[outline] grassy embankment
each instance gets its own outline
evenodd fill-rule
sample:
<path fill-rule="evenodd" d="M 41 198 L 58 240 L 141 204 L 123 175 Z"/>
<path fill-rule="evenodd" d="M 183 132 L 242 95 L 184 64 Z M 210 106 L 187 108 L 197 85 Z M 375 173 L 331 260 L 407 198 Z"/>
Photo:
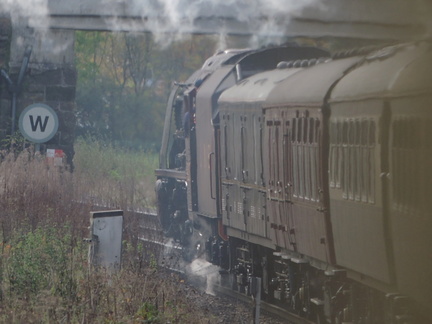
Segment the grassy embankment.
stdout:
<path fill-rule="evenodd" d="M 179 295 L 179 279 L 165 274 L 156 265 L 153 258 L 145 259 L 142 252 L 145 248 L 137 238 L 136 220 L 126 211 L 124 222 L 123 263 L 121 271 L 111 276 L 101 271 L 89 271 L 87 260 L 88 245 L 82 240 L 88 236 L 89 213 L 93 208 L 93 203 L 102 203 L 119 209 L 150 207 L 154 202 L 153 184 L 157 158 L 156 153 L 139 153 L 123 152 L 95 141 L 81 141 L 76 144 L 75 167 L 74 173 L 47 165 L 45 158 L 24 152 L 16 156 L 12 154 L 6 155 L 0 165 L 0 323 L 201 323 L 205 321 Z"/>

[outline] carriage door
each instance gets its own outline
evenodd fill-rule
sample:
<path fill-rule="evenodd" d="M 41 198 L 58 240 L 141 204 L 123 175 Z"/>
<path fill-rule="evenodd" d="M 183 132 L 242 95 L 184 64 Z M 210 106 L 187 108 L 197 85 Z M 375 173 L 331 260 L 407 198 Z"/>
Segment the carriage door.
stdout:
<path fill-rule="evenodd" d="M 289 239 L 288 234 L 290 230 L 289 218 L 290 210 L 290 205 L 287 199 L 287 195 L 289 188 L 288 176 L 286 172 L 287 155 L 285 147 L 287 139 L 287 131 L 283 113 L 281 109 L 275 108 L 270 108 L 265 111 L 266 116 L 264 145 L 265 167 L 265 176 L 267 188 L 268 210 L 267 209 L 268 221 L 268 232 L 273 242 L 278 246 L 290 249 L 294 248 Z"/>

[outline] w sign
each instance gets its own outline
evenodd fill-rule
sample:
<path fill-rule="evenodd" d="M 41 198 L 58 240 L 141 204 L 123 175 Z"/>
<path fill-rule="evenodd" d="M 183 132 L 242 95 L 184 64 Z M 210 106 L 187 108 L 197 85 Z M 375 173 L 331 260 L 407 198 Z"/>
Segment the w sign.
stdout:
<path fill-rule="evenodd" d="M 19 128 L 23 136 L 30 141 L 36 143 L 43 143 L 49 141 L 56 133 L 58 129 L 58 119 L 57 115 L 52 108 L 44 104 L 33 104 L 24 109 L 20 116 L 19 121 Z"/>

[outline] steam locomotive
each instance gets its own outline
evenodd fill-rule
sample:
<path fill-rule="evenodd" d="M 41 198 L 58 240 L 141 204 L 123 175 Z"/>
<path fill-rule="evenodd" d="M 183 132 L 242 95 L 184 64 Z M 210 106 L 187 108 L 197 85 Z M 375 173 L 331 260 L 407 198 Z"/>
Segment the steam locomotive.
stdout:
<path fill-rule="evenodd" d="M 261 278 L 263 298 L 318 323 L 432 323 L 432 215 L 428 204 L 432 194 L 432 41 L 424 40 L 413 43 L 396 44 L 380 47 L 368 47 L 330 54 L 322 49 L 292 45 L 266 48 L 222 51 L 209 58 L 185 83 L 175 84 L 168 100 L 156 185 L 159 218 L 165 233 L 183 244 L 192 253 L 205 252 L 209 261 L 219 266 L 235 278 L 233 287 L 246 294 L 251 293 L 253 278 Z"/>

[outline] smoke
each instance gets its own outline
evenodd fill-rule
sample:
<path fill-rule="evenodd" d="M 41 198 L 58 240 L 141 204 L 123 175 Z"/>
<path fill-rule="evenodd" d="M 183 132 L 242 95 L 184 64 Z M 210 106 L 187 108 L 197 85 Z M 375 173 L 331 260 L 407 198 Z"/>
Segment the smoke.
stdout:
<path fill-rule="evenodd" d="M 3 13 L 9 14 L 13 23 L 21 23 L 26 22 L 30 27 L 37 26 L 43 29 L 47 29 L 49 25 L 49 17 L 48 0 L 0 0 L 0 14 Z"/>
<path fill-rule="evenodd" d="M 218 0 L 134 0 L 128 3 L 132 11 L 143 17 L 153 17 L 162 15 L 167 17 L 166 24 L 158 27 L 167 30 L 176 30 L 181 31 L 186 29 L 190 30 L 191 25 L 199 18 L 203 19 L 215 17 L 222 17 L 234 19 L 243 22 L 249 22 L 254 21 L 264 16 L 270 18 L 278 16 L 283 16 L 288 20 L 290 15 L 305 7 L 317 1 L 315 0 L 227 0 L 222 2 Z"/>
<path fill-rule="evenodd" d="M 202 259 L 195 259 L 189 264 L 185 265 L 185 272 L 189 279 L 200 287 L 197 287 L 201 289 L 206 293 L 211 295 L 215 295 L 214 286 L 220 284 L 220 276 L 219 274 L 220 268 Z"/>
<path fill-rule="evenodd" d="M 274 40 L 283 38 L 285 30 L 289 24 L 291 17 L 300 14 L 302 9 L 313 4 L 317 4 L 319 0 L 227 0 L 223 1 L 217 0 L 134 0 L 128 2 L 128 10 L 146 19 L 147 25 L 159 43 L 166 44 L 182 38 L 191 33 L 212 32 L 220 35 L 220 42 L 222 47 L 226 33 L 223 22 L 241 22 L 239 33 L 253 33 L 252 42 L 256 43 L 260 40 L 267 38 Z M 253 46 L 258 44 L 250 44 Z"/>
<path fill-rule="evenodd" d="M 354 0 L 341 1 L 335 3 L 330 0 L 175 0 L 82 0 L 78 1 L 56 0 L 0 0 L 0 15 L 4 12 L 9 13 L 13 21 L 26 20 L 29 27 L 34 27 L 38 29 L 48 29 L 50 21 L 49 16 L 50 10 L 61 15 L 65 10 L 75 14 L 87 15 L 91 17 L 104 16 L 110 29 L 116 31 L 130 31 L 137 32 L 148 31 L 154 34 L 156 41 L 163 45 L 167 45 L 174 41 L 188 37 L 194 33 L 209 33 L 220 35 L 220 47 L 224 45 L 226 35 L 235 34 L 238 26 L 238 34 L 251 35 L 251 47 L 283 41 L 293 19 L 304 16 L 324 21 L 336 21 L 347 19 L 358 19 L 356 12 L 350 13 L 349 8 L 359 8 L 364 11 L 365 21 L 369 21 L 367 6 L 360 5 Z M 426 26 L 431 28 L 430 18 L 431 6 L 429 0 L 414 0 L 412 6 L 401 0 L 396 1 L 384 0 L 381 5 L 371 5 L 370 8 L 388 8 L 384 21 L 380 21 L 380 14 L 373 14 L 371 23 L 378 23 L 395 22 L 394 18 L 405 17 L 411 22 L 417 22 L 416 17 Z"/>
<path fill-rule="evenodd" d="M 300 14 L 302 9 L 313 4 L 318 4 L 320 0 L 167 0 L 99 0 L 73 1 L 66 5 L 66 0 L 51 1 L 47 0 L 0 0 L 0 12 L 9 14 L 14 24 L 26 25 L 38 30 L 40 35 L 48 31 L 50 22 L 50 9 L 71 10 L 74 14 L 78 12 L 95 16 L 100 14 L 106 17 L 106 23 L 112 31 L 125 31 L 140 32 L 144 30 L 152 33 L 159 45 L 166 46 L 176 41 L 185 39 L 194 33 L 211 33 L 219 36 L 219 48 L 225 47 L 227 34 L 226 23 L 239 24 L 239 33 L 253 35 L 250 46 L 262 45 L 262 40 L 269 42 L 277 42 L 277 39 L 282 39 L 292 16 Z M 124 17 L 135 17 L 131 20 L 124 19 Z"/>
<path fill-rule="evenodd" d="M 48 0 L 0 0 L 0 15 L 6 15 L 10 17 L 13 26 L 13 34 L 12 41 L 16 44 L 11 49 L 11 65 L 20 65 L 23 51 L 26 46 L 31 45 L 33 48 L 33 54 L 31 58 L 31 62 L 38 61 L 46 61 L 44 53 L 48 53 L 54 55 L 61 53 L 73 44 L 73 39 L 61 39 L 54 37 L 52 32 L 49 29 L 49 15 Z M 27 26 L 31 28 L 15 28 L 15 26 Z M 42 53 L 39 49 L 43 49 Z M 36 57 L 39 53 L 40 57 Z"/>

